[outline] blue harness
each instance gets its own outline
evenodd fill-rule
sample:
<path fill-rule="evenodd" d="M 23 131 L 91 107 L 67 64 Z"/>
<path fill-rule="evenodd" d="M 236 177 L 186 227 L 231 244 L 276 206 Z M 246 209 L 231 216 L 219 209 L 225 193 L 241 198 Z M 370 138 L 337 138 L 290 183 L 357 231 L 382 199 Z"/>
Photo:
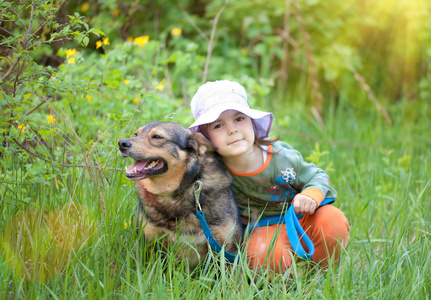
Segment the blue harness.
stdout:
<path fill-rule="evenodd" d="M 313 243 L 301 226 L 298 220 L 300 220 L 303 216 L 299 214 L 295 214 L 293 205 L 291 205 L 284 216 L 274 216 L 265 218 L 255 222 L 250 223 L 248 226 L 248 232 L 260 227 L 278 224 L 285 224 L 288 237 L 293 250 L 299 257 L 305 260 L 311 259 L 314 253 L 315 248 Z M 196 205 L 196 214 L 202 227 L 204 234 L 214 252 L 219 253 L 223 248 L 215 239 L 207 223 L 199 201 L 200 195 L 202 188 L 202 182 L 198 180 L 194 184 L 194 193 Z M 223 250 L 226 258 L 229 262 L 233 263 L 236 257 L 237 256 Z M 335 202 L 335 198 L 325 198 L 318 207 Z M 309 252 L 305 251 L 300 242 L 300 237 L 302 238 Z"/>

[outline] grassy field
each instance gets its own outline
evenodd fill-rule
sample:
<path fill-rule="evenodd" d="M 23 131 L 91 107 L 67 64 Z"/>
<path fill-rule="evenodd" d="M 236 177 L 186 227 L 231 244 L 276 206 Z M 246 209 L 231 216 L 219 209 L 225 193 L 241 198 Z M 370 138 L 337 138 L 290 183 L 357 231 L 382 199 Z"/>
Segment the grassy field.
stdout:
<path fill-rule="evenodd" d="M 272 278 L 266 273 L 256 273 L 248 269 L 244 258 L 234 265 L 226 264 L 224 258 L 212 255 L 204 259 L 200 268 L 191 273 L 184 265 L 177 265 L 171 255 L 175 249 L 166 249 L 167 257 L 158 252 L 146 261 L 142 256 L 145 246 L 133 230 L 137 213 L 137 199 L 133 186 L 118 169 L 122 169 L 131 162 L 119 157 L 115 142 L 122 136 L 132 135 L 138 122 L 103 129 L 106 135 L 97 148 L 78 148 L 80 160 L 74 160 L 75 153 L 63 153 L 64 159 L 76 167 L 64 167 L 35 159 L 26 159 L 26 154 L 8 153 L 1 160 L 1 174 L 13 174 L 14 182 L 1 180 L 0 224 L 2 236 L 0 263 L 0 294 L 2 299 L 219 299 L 277 299 L 289 297 L 301 299 L 431 299 L 431 293 L 431 178 L 431 136 L 429 132 L 431 112 L 430 104 L 423 102 L 401 102 L 388 108 L 394 124 L 390 126 L 375 109 L 358 109 L 346 101 L 340 100 L 337 106 L 327 107 L 325 113 L 325 128 L 321 127 L 312 116 L 299 107 L 292 107 L 277 111 L 273 135 L 277 135 L 303 153 L 304 157 L 328 171 L 332 183 L 339 195 L 335 205 L 341 208 L 350 221 L 351 226 L 350 241 L 339 265 L 324 272 L 312 267 L 307 269 L 303 262 L 295 264 L 289 272 Z M 35 177 L 40 171 L 40 182 L 27 182 L 25 170 L 33 170 Z M 106 161 L 100 154 L 102 150 L 108 153 Z M 25 168 L 26 164 L 36 164 L 33 169 Z M 100 165 L 103 169 L 93 168 L 89 165 Z"/>

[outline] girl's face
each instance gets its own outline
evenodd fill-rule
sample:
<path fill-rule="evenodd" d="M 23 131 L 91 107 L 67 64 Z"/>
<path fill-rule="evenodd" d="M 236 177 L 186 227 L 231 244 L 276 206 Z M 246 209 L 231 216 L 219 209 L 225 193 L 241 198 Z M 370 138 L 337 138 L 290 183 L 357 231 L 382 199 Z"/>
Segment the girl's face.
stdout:
<path fill-rule="evenodd" d="M 207 135 L 211 142 L 218 148 L 217 152 L 224 158 L 231 158 L 240 156 L 246 154 L 251 154 L 254 150 L 254 143 L 255 135 L 251 119 L 243 113 L 233 110 L 227 110 L 221 114 L 217 120 L 209 124 L 207 128 Z"/>

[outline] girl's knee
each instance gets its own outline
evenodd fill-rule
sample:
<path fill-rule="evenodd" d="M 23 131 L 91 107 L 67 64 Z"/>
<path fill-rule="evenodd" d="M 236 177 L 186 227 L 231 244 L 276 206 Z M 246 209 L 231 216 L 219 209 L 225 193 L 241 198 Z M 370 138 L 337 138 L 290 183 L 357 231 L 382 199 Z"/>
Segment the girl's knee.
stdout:
<path fill-rule="evenodd" d="M 321 235 L 323 237 L 327 240 L 335 240 L 339 241 L 343 240 L 347 241 L 350 229 L 349 223 L 342 211 L 335 207 L 330 205 L 328 205 L 320 208 L 317 212 L 312 223 L 314 223 L 313 225 L 315 234 Z"/>
<path fill-rule="evenodd" d="M 323 261 L 327 261 L 329 257 L 333 257 L 335 262 L 337 262 L 342 249 L 346 247 L 349 237 L 350 226 L 347 219 L 344 215 L 338 208 L 328 205 L 326 209 L 321 211 L 324 207 L 320 208 L 319 211 L 320 215 L 316 215 L 312 227 L 312 239 L 315 244 L 315 253 L 313 256 L 312 260 L 316 262 Z"/>
<path fill-rule="evenodd" d="M 264 269 L 269 269 L 275 272 L 284 272 L 292 265 L 291 250 L 290 244 L 286 244 L 283 238 L 286 233 L 280 226 L 273 225 L 266 227 L 262 227 L 254 230 L 249 240 L 247 247 L 247 259 L 248 259 L 250 268 L 255 269 L 263 268 Z"/>

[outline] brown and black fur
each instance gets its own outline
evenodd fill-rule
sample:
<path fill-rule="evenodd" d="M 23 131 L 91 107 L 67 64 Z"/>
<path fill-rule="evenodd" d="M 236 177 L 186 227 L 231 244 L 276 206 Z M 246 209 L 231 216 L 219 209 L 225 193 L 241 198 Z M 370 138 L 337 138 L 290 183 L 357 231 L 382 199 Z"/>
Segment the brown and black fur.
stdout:
<path fill-rule="evenodd" d="M 201 226 L 196 214 L 196 206 L 194 196 L 194 184 L 198 179 L 204 184 L 200 196 L 200 203 L 207 222 L 215 238 L 221 246 L 225 244 L 226 251 L 235 254 L 242 237 L 242 227 L 239 217 L 239 213 L 230 187 L 232 178 L 221 162 L 214 146 L 201 133 L 194 133 L 178 124 L 167 122 L 152 122 L 138 129 L 135 133 L 136 137 L 120 140 L 118 144 L 122 156 L 131 158 L 138 162 L 143 162 L 151 168 L 137 172 L 130 167 L 126 175 L 130 180 L 135 180 L 139 199 L 139 215 L 138 228 L 142 228 L 145 238 L 151 241 L 161 238 L 163 244 L 167 246 L 176 243 L 181 245 L 181 250 L 177 252 L 178 259 L 187 259 L 191 268 L 195 267 L 199 262 L 199 258 L 205 256 L 208 251 L 208 245 Z M 156 166 L 150 165 L 151 161 Z"/>

